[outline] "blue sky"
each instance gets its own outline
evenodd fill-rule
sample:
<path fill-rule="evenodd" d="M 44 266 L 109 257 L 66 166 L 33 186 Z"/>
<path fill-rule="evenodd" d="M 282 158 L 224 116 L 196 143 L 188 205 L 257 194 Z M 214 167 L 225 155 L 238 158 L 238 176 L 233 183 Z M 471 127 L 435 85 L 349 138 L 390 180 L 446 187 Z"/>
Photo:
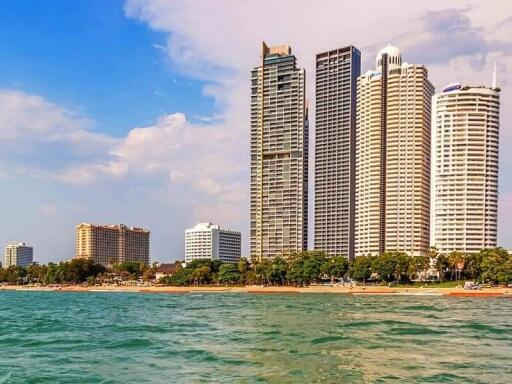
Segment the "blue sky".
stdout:
<path fill-rule="evenodd" d="M 182 75 L 172 68 L 172 63 L 161 49 L 165 44 L 165 34 L 148 28 L 145 24 L 125 17 L 122 1 L 81 0 L 77 1 L 44 1 L 10 0 L 0 2 L 0 86 L 4 88 L 17 89 L 44 96 L 48 100 L 80 110 L 84 115 L 93 117 L 96 122 L 94 129 L 111 133 L 116 136 L 123 135 L 132 127 L 151 123 L 158 116 L 171 111 L 181 111 L 191 116 L 213 114 L 213 100 L 202 95 L 202 82 Z"/>
<path fill-rule="evenodd" d="M 494 62 L 498 63 L 498 82 L 502 89 L 500 160 L 499 244 L 512 249 L 512 175 L 511 126 L 512 62 L 512 1 L 442 0 L 418 1 L 358 2 L 351 0 L 323 0 L 321 6 L 309 0 L 125 0 L 102 0 L 50 1 L 7 0 L 0 2 L 0 244 L 22 240 L 34 246 L 38 262 L 66 260 L 74 256 L 75 227 L 79 222 L 119 223 L 150 228 L 152 260 L 165 261 L 183 259 L 183 230 L 201 221 L 211 221 L 243 232 L 243 253 L 248 253 L 249 179 L 249 76 L 251 68 L 258 64 L 261 40 L 273 45 L 289 43 L 306 73 L 311 122 L 314 122 L 314 56 L 319 52 L 352 44 L 362 50 L 363 71 L 373 68 L 377 50 L 390 43 L 400 48 L 404 61 L 426 65 L 435 88 L 457 81 L 473 85 L 490 85 Z M 315 137 L 312 123 L 310 136 Z"/>

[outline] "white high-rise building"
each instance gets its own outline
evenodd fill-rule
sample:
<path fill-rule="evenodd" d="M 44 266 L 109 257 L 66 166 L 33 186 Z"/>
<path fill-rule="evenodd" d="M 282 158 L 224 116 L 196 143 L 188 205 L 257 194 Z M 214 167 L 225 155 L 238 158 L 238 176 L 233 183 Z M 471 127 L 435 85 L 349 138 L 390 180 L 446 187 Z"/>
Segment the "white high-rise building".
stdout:
<path fill-rule="evenodd" d="M 367 72 L 358 79 L 357 90 L 356 142 L 355 221 L 355 256 L 381 254 L 387 251 L 396 251 L 405 252 L 412 256 L 427 256 L 429 247 L 430 227 L 430 173 L 431 139 L 430 134 L 431 102 L 434 89 L 428 78 L 427 67 L 420 65 L 403 63 L 400 51 L 396 47 L 388 46 L 380 51 L 376 59 L 376 69 Z"/>
<path fill-rule="evenodd" d="M 225 262 L 239 262 L 241 255 L 241 233 L 220 227 L 211 223 L 198 223 L 194 228 L 185 230 L 185 262 L 188 263 L 194 260 L 201 259 L 206 259 L 219 260 Z"/>
<path fill-rule="evenodd" d="M 432 242 L 441 253 L 447 254 L 453 251 L 477 252 L 484 248 L 496 247 L 497 241 L 498 186 L 499 115 L 500 102 L 499 90 L 494 83 L 492 87 L 471 87 L 458 84 L 453 84 L 444 88 L 443 92 L 435 95 L 433 99 L 432 131 L 434 151 L 432 173 L 434 182 L 432 188 L 433 197 Z"/>
<path fill-rule="evenodd" d="M 18 243 L 16 244 L 10 244 L 5 247 L 3 266 L 3 268 L 7 268 L 11 266 L 19 266 L 26 267 L 33 263 L 33 247 L 27 246 L 23 243 Z"/>

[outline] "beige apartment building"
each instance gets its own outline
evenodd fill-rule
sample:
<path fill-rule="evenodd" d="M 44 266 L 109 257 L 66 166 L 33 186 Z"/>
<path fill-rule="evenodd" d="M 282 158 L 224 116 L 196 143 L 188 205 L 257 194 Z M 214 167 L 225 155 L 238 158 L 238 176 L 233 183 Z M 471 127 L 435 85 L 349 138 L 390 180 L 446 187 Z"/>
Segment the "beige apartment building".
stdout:
<path fill-rule="evenodd" d="M 140 228 L 130 228 L 123 224 L 111 225 L 96 225 L 83 223 L 76 226 L 76 258 L 82 258 L 91 259 L 95 262 L 105 265 L 109 265 L 115 262 L 141 262 L 147 265 L 150 259 L 150 231 Z"/>
<path fill-rule="evenodd" d="M 251 257 L 258 259 L 290 253 L 307 249 L 308 191 L 308 132 L 307 109 L 305 99 L 305 70 L 297 68 L 296 59 L 288 45 L 269 47 L 263 42 L 261 56 L 261 64 L 251 71 L 251 178 L 250 241 Z"/>
<path fill-rule="evenodd" d="M 357 90 L 358 98 L 356 124 L 356 157 L 355 256 L 380 254 L 386 251 L 401 251 L 412 255 L 427 255 L 430 238 L 430 131 L 431 101 L 435 89 L 428 79 L 427 69 L 421 65 L 402 63 L 402 56 L 397 48 L 389 46 L 380 51 L 376 59 L 376 70 L 367 72 L 358 79 Z"/>
<path fill-rule="evenodd" d="M 499 118 L 500 101 L 499 89 L 494 82 L 492 87 L 473 87 L 453 84 L 444 88 L 443 92 L 434 96 L 432 130 L 434 147 L 432 172 L 433 176 L 433 221 L 432 241 L 440 253 L 447 254 L 456 251 L 475 253 L 485 248 L 497 247 L 498 186 Z"/>

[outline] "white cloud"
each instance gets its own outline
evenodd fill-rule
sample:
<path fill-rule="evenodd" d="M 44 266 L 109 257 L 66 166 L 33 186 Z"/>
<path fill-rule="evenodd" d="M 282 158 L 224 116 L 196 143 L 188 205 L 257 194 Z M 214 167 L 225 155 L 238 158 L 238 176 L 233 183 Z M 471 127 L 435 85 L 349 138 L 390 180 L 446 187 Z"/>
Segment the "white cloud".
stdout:
<path fill-rule="evenodd" d="M 499 77 L 502 88 L 502 148 L 508 147 L 512 140 L 506 129 L 512 122 L 512 112 L 506 108 L 512 88 L 507 79 L 512 75 L 512 49 L 509 36 L 512 25 L 512 2 L 505 0 L 482 2 L 474 0 L 434 0 L 427 2 L 392 0 L 385 3 L 348 0 L 322 1 L 321 5 L 307 0 L 207 1 L 127 0 L 124 10 L 128 16 L 147 23 L 150 28 L 168 33 L 167 50 L 170 59 L 183 73 L 206 81 L 204 93 L 215 97 L 221 113 L 234 128 L 242 143 L 248 143 L 249 123 L 249 74 L 252 67 L 258 64 L 259 44 L 264 39 L 270 44 L 290 43 L 301 65 L 307 69 L 308 95 L 310 99 L 310 119 L 314 122 L 314 55 L 319 52 L 350 44 L 363 49 L 363 71 L 374 65 L 375 52 L 387 43 L 396 44 L 401 50 L 405 61 L 427 64 L 432 82 L 438 87 L 456 81 L 477 85 L 490 84 L 492 63 L 498 61 Z M 512 191 L 512 177 L 502 172 L 500 183 L 502 192 Z M 500 226 L 501 242 L 512 245 L 512 237 L 507 237 L 507 225 L 504 220 Z M 501 150 L 501 165 L 512 163 L 512 152 Z M 501 212 L 509 211 L 504 201 Z M 233 155 L 230 149 L 229 157 L 243 159 Z"/>
<path fill-rule="evenodd" d="M 179 240 L 182 229 L 196 221 L 213 220 L 234 226 L 245 221 L 245 197 L 249 189 L 243 190 L 246 168 L 240 160 L 246 156 L 246 143 L 240 144 L 238 135 L 232 132 L 234 127 L 215 115 L 213 122 L 190 123 L 184 114 L 178 113 L 160 116 L 153 125 L 132 128 L 125 137 L 116 138 L 92 131 L 93 122 L 70 109 L 50 102 L 41 97 L 4 89 L 0 94 L 0 102 L 5 110 L 0 119 L 0 139 L 9 143 L 7 150 L 0 152 L 0 178 L 8 179 L 16 189 L 21 188 L 25 194 L 32 190 L 29 201 L 19 195 L 15 200 L 6 197 L 13 204 L 26 210 L 31 206 L 43 221 L 51 221 L 53 226 L 67 226 L 61 229 L 73 237 L 73 223 L 85 221 L 100 222 L 135 221 L 133 225 L 161 225 L 156 230 L 155 243 L 159 244 L 170 235 L 157 235 L 170 227 L 177 227 L 169 237 Z M 163 248 L 156 246 L 154 257 L 166 258 Z M 66 152 L 65 158 L 52 159 L 55 152 Z M 189 215 L 171 215 L 169 209 L 175 212 L 188 211 Z M 59 197 L 66 196 L 67 201 L 59 201 Z M 23 184 L 36 185 L 23 189 Z M 137 214 L 139 208 L 145 207 L 141 213 Z M 33 222 L 28 216 L 26 224 Z M 181 248 L 181 241 L 174 246 Z M 145 212 L 153 212 L 149 218 Z M 80 205 L 80 210 L 71 208 Z M 182 257 L 178 252 L 174 257 Z"/>
<path fill-rule="evenodd" d="M 58 179 L 65 182 L 87 184 L 99 178 L 112 177 L 117 178 L 140 175 L 157 175 L 161 178 L 163 174 L 170 175 L 169 180 L 175 183 L 187 183 L 195 185 L 198 191 L 210 194 L 219 194 L 224 185 L 229 183 L 228 179 L 233 176 L 237 176 L 243 170 L 243 166 L 234 161 L 229 155 L 236 151 L 237 146 L 236 137 L 230 134 L 229 129 L 222 125 L 204 125 L 190 124 L 183 113 L 177 113 L 160 117 L 155 125 L 134 128 L 109 151 L 110 157 L 106 162 L 93 163 L 67 169 L 57 175 Z"/>
<path fill-rule="evenodd" d="M 161 116 L 151 125 L 133 128 L 123 137 L 114 137 L 94 131 L 94 122 L 71 108 L 58 105 L 38 96 L 10 90 L 0 90 L 0 141 L 10 143 L 0 155 L 0 178 L 12 180 L 18 178 L 37 180 L 37 194 L 46 195 L 45 200 L 32 203 L 46 218 L 54 212 L 63 212 L 59 218 L 68 225 L 81 221 L 109 222 L 135 220 L 133 224 L 154 226 L 154 257 L 167 254 L 162 250 L 173 248 L 173 257 L 180 257 L 181 230 L 195 221 L 212 220 L 244 231 L 247 250 L 249 178 L 249 99 L 250 69 L 259 63 L 259 49 L 262 39 L 271 44 L 291 44 L 300 66 L 306 67 L 311 111 L 310 118 L 314 123 L 314 58 L 316 53 L 351 43 L 363 50 L 363 71 L 374 65 L 374 57 L 379 48 L 389 42 L 401 48 L 405 61 L 427 63 L 431 78 L 438 87 L 457 80 L 473 84 L 490 83 L 492 63 L 497 60 L 502 88 L 502 148 L 507 148 L 512 140 L 507 128 L 512 122 L 512 112 L 505 107 L 510 103 L 512 66 L 509 38 L 512 27 L 512 3 L 508 1 L 481 2 L 474 0 L 432 0 L 428 2 L 390 0 L 385 5 L 377 2 L 326 0 L 319 4 L 305 0 L 207 1 L 128 0 L 125 5 L 126 15 L 166 34 L 167 44 L 154 46 L 167 54 L 173 68 L 188 76 L 204 81 L 203 94 L 214 98 L 216 110 L 214 115 L 194 118 L 194 124 L 177 111 Z M 501 215 L 512 213 L 508 199 L 512 192 L 512 178 L 502 169 L 501 189 L 504 197 L 500 206 Z M 500 228 L 501 239 L 504 245 L 512 246 L 512 238 L 506 237 L 508 223 L 502 220 Z M 512 152 L 501 150 L 501 165 L 512 163 Z M 83 210 L 62 209 L 62 204 L 80 204 Z M 64 203 L 53 197 L 57 190 L 69 200 Z M 12 196 L 29 190 L 20 184 Z"/>
<path fill-rule="evenodd" d="M 93 145 L 101 145 L 114 143 L 114 139 L 102 134 L 96 133 L 91 130 L 93 125 L 92 121 L 66 108 L 50 102 L 39 96 L 12 90 L 0 90 L 0 140 L 16 140 L 65 141 L 73 143 L 80 143 L 87 142 Z"/>

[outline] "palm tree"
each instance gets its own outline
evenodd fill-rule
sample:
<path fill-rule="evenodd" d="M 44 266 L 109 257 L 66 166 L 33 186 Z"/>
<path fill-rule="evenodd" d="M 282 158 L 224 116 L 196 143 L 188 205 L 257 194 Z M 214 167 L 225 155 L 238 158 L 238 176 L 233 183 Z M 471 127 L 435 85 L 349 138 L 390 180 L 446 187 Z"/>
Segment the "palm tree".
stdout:
<path fill-rule="evenodd" d="M 452 251 L 448 257 L 449 264 L 452 270 L 451 281 L 453 278 L 453 274 L 457 275 L 458 270 L 460 276 L 460 271 L 463 267 L 464 266 L 465 254 L 459 251 Z M 461 266 L 462 264 L 462 268 L 460 268 Z"/>
<path fill-rule="evenodd" d="M 435 259 L 435 267 L 438 272 L 440 282 L 443 282 L 444 278 L 445 271 L 449 268 L 449 262 L 447 257 L 443 254 L 438 254 Z"/>

